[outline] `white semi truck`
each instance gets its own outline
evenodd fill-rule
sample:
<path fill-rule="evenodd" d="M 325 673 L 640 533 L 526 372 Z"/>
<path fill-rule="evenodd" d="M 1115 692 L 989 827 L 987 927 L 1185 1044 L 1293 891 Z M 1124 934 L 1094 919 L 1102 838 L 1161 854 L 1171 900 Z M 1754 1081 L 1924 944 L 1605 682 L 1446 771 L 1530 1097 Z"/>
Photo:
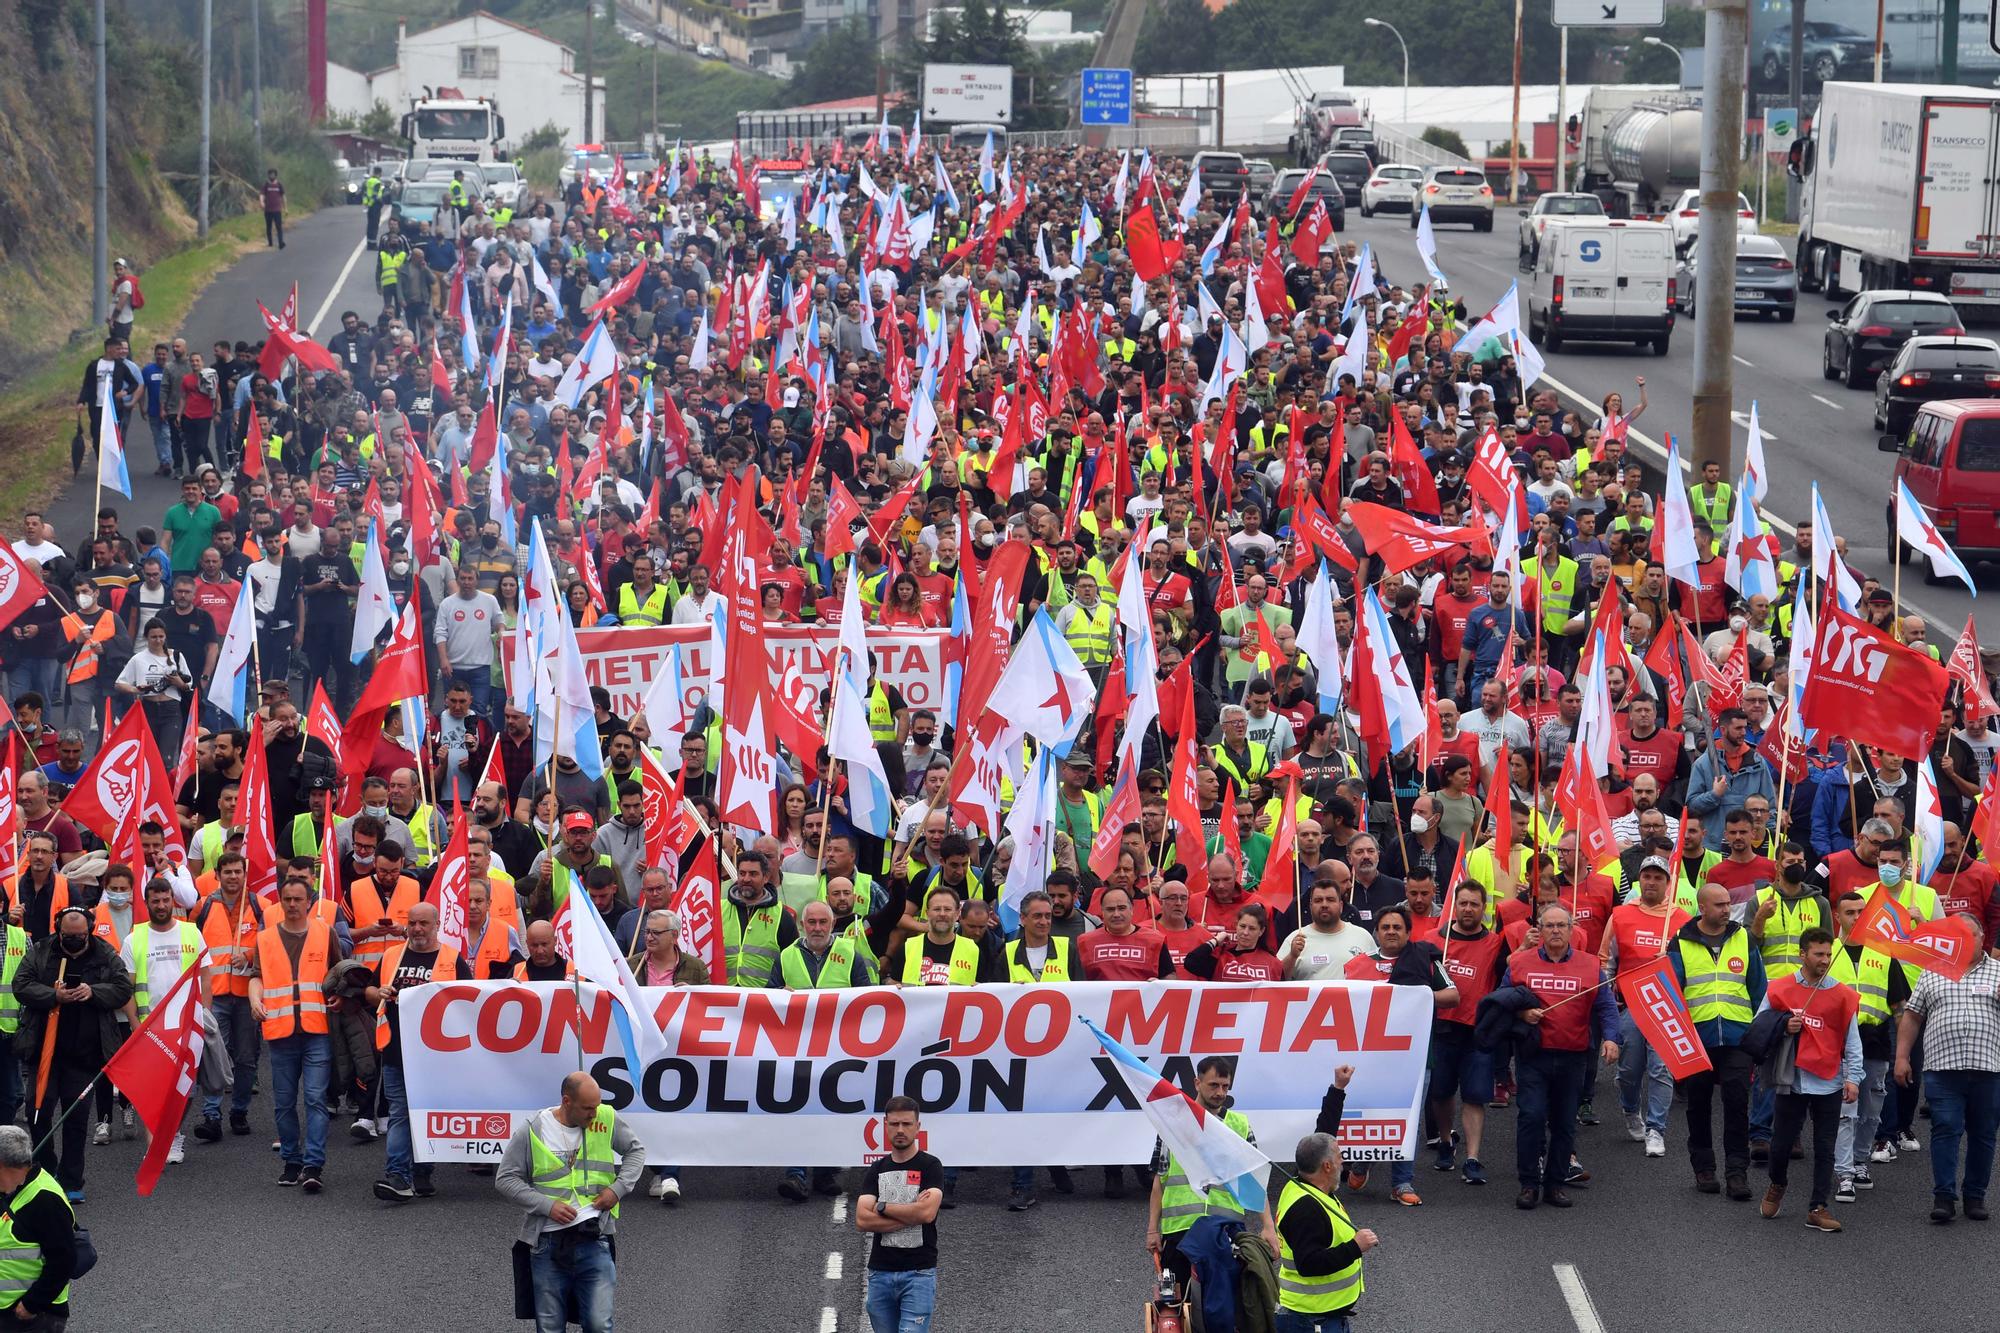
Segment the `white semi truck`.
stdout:
<path fill-rule="evenodd" d="M 438 89 L 438 95 L 412 99 L 411 110 L 402 117 L 402 135 L 411 142 L 411 159 L 461 159 L 475 162 L 495 155 L 505 136 L 505 119 L 489 99 L 458 96 L 456 89 Z"/>
<path fill-rule="evenodd" d="M 1886 289 L 1931 290 L 1964 306 L 2000 306 L 2000 91 L 1972 87 L 1828 82 L 1810 133 L 1794 144 L 1787 167 L 1803 188 L 1796 256 L 1800 290 L 1833 293 Z"/>

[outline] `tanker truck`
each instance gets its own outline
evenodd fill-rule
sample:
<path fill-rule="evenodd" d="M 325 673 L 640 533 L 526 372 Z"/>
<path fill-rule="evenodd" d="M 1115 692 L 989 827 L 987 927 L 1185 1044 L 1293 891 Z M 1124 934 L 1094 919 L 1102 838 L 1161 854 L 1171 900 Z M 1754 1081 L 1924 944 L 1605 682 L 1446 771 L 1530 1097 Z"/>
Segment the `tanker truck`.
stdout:
<path fill-rule="evenodd" d="M 1657 88 L 1599 86 L 1589 92 L 1582 115 L 1583 142 L 1577 190 L 1598 194 L 1613 218 L 1659 218 L 1682 190 L 1699 186 L 1701 147 L 1701 103 L 1698 95 Z"/>

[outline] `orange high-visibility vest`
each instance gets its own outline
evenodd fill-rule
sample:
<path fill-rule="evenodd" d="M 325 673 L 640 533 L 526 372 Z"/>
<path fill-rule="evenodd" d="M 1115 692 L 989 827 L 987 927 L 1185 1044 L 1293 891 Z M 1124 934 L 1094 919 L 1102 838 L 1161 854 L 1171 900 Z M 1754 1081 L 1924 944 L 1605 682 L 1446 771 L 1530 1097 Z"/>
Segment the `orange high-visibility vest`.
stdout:
<path fill-rule="evenodd" d="M 207 899 L 198 911 L 198 924 L 209 947 L 210 955 L 209 977 L 211 994 L 248 996 L 248 978 L 234 973 L 237 963 L 248 958 L 262 924 L 261 909 L 254 895 L 246 890 L 234 916 L 219 892 Z"/>
<path fill-rule="evenodd" d="M 492 965 L 505 963 L 511 952 L 508 942 L 512 935 L 508 924 L 492 916 L 489 911 L 489 919 L 479 947 L 471 961 L 471 980 L 485 980 L 495 975 L 491 970 Z"/>
<path fill-rule="evenodd" d="M 94 909 L 94 923 L 92 933 L 105 941 L 115 951 L 121 947 L 122 942 L 117 932 L 111 916 L 109 906 L 103 902 L 99 902 Z"/>
<path fill-rule="evenodd" d="M 438 957 L 431 976 L 432 981 L 447 981 L 460 979 L 460 955 L 449 946 L 439 943 Z M 381 986 L 393 985 L 396 973 L 407 947 L 405 941 L 396 941 L 382 957 L 382 965 L 378 973 Z M 379 1005 L 376 1018 L 375 1045 L 378 1050 L 385 1049 L 390 1039 L 390 1027 L 386 1016 L 388 1003 Z"/>
<path fill-rule="evenodd" d="M 525 960 L 516 964 L 513 970 L 513 980 L 521 982 L 528 981 L 527 970 L 528 965 Z M 575 969 L 573 964 L 568 964 L 565 969 L 565 980 L 572 980 L 575 976 Z"/>
<path fill-rule="evenodd" d="M 96 624 L 86 632 L 81 617 L 74 612 L 64 615 L 63 622 L 65 634 L 72 643 L 81 639 L 66 679 L 70 684 L 93 678 L 98 674 L 102 652 L 101 645 L 115 635 L 117 627 L 116 616 L 109 610 L 100 611 Z"/>
<path fill-rule="evenodd" d="M 333 932 L 324 922 L 309 919 L 296 976 L 278 924 L 259 931 L 256 944 L 265 1015 L 261 1032 L 265 1040 L 275 1040 L 299 1034 L 324 1034 L 328 1032 L 327 1011 L 322 986 L 333 947 Z"/>
<path fill-rule="evenodd" d="M 370 876 L 349 886 L 351 919 L 356 929 L 361 930 L 389 921 L 398 926 L 407 926 L 409 909 L 421 901 L 421 892 L 415 878 L 401 876 L 385 909 L 374 879 Z M 354 945 L 353 957 L 372 966 L 378 964 L 394 940 L 378 938 Z M 377 967 L 378 975 L 386 975 Z"/>

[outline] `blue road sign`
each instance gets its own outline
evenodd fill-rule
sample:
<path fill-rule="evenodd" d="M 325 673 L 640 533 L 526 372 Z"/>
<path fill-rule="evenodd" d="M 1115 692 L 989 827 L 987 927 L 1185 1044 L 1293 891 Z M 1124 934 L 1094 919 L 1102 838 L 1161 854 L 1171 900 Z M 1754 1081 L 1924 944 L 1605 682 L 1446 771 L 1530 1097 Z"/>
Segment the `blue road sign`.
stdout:
<path fill-rule="evenodd" d="M 1084 126 L 1105 125 L 1128 126 L 1132 124 L 1133 74 L 1128 68 L 1086 68 L 1081 72 L 1080 91 L 1080 120 Z"/>

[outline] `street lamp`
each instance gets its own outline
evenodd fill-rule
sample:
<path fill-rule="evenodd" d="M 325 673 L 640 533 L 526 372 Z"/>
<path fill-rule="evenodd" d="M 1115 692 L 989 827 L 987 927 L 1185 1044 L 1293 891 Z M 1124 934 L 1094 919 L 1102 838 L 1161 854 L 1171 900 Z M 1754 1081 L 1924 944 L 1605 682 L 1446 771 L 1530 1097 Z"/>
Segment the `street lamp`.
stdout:
<path fill-rule="evenodd" d="M 1677 88 L 1685 84 L 1685 57 L 1680 48 L 1657 37 L 1648 35 L 1642 38 L 1642 44 L 1662 49 L 1673 54 L 1677 62 L 1677 73 L 1676 84 Z"/>
<path fill-rule="evenodd" d="M 1671 52 L 1677 61 L 1677 72 L 1676 86 L 1677 90 L 1685 84 L 1685 57 L 1680 48 L 1657 37 L 1648 35 L 1642 38 L 1642 44 L 1659 48 Z M 1671 185 L 1675 168 L 1674 137 L 1674 104 L 1670 104 L 1667 114 L 1667 179 Z"/>
<path fill-rule="evenodd" d="M 1364 26 L 1385 28 L 1394 36 L 1402 49 L 1403 69 L 1403 86 L 1402 109 L 1404 128 L 1406 132 L 1409 122 L 1408 94 L 1409 90 L 1409 58 L 1407 45 L 1401 33 L 1394 25 L 1374 17 L 1368 17 L 1364 19 Z"/>

